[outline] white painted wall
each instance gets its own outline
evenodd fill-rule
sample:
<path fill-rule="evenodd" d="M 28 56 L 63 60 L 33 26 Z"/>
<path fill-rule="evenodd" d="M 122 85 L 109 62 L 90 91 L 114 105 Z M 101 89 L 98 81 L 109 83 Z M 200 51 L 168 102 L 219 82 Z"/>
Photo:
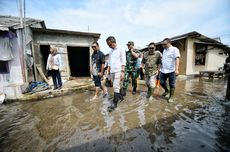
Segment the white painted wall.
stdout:
<path fill-rule="evenodd" d="M 199 71 L 217 70 L 218 70 L 219 67 L 223 66 L 224 63 L 227 56 L 225 54 L 221 55 L 219 55 L 219 52 L 223 52 L 223 51 L 217 48 L 214 48 L 211 46 L 208 47 L 208 49 L 213 48 L 206 53 L 206 56 L 205 65 L 195 65 L 195 48 L 194 44 L 195 40 L 194 38 L 187 38 L 187 56 L 186 75 L 190 75 L 199 74 Z"/>
<path fill-rule="evenodd" d="M 227 59 L 226 53 L 225 55 L 223 51 L 223 50 L 216 48 L 209 50 L 206 57 L 207 65 L 207 70 L 218 70 L 219 67 L 223 67 L 223 66 L 225 62 L 226 57 Z M 209 48 L 209 49 L 213 47 L 211 46 L 207 48 Z M 223 53 L 222 55 L 219 54 L 220 52 Z"/>

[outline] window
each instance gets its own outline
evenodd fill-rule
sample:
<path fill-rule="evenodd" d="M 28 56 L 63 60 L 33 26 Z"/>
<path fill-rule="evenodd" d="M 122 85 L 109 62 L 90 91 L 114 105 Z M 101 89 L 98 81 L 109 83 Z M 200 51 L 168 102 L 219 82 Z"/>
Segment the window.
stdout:
<path fill-rule="evenodd" d="M 201 44 L 195 44 L 195 65 L 205 65 L 205 61 L 207 49 L 207 45 Z"/>
<path fill-rule="evenodd" d="M 8 61 L 0 61 L 0 74 L 5 74 L 9 73 L 9 70 Z"/>

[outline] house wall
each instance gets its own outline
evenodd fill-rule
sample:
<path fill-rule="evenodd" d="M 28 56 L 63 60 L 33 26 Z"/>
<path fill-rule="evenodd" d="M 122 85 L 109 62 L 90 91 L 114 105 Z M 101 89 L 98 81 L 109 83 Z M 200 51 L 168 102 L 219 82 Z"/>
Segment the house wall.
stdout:
<path fill-rule="evenodd" d="M 181 75 L 185 75 L 186 73 L 186 67 L 187 55 L 187 51 L 185 50 L 186 46 L 186 40 L 184 39 L 180 40 L 179 40 L 175 42 L 172 43 L 174 43 L 173 45 L 178 48 L 180 52 L 180 57 L 181 55 L 180 59 L 179 68 L 179 72 Z"/>
<path fill-rule="evenodd" d="M 224 54 L 223 50 L 216 48 L 211 47 L 213 46 L 209 46 L 208 49 L 209 49 L 207 55 L 206 54 L 207 68 L 209 70 L 218 70 L 218 68 L 223 67 L 224 63 L 225 63 L 225 59 L 227 58 L 226 54 Z M 223 53 L 221 54 L 218 53 Z"/>
<path fill-rule="evenodd" d="M 223 66 L 224 61 L 225 63 L 226 56 L 225 54 L 221 55 L 219 55 L 219 52 L 223 51 L 219 49 L 215 48 L 214 48 L 211 46 L 208 47 L 208 51 L 206 54 L 205 65 L 195 65 L 195 48 L 194 41 L 195 43 L 195 38 L 187 38 L 187 56 L 186 75 L 190 75 L 199 74 L 199 71 L 217 70 L 218 70 L 219 67 Z M 209 49 L 212 48 L 214 49 Z"/>
<path fill-rule="evenodd" d="M 97 38 L 90 37 L 86 36 L 79 36 L 71 34 L 62 34 L 56 33 L 58 34 L 52 33 L 46 33 L 34 32 L 33 35 L 34 39 L 33 43 L 38 46 L 41 45 L 54 45 L 57 47 L 58 51 L 59 54 L 60 52 L 62 63 L 62 68 L 61 66 L 62 71 L 61 74 L 63 78 L 68 80 L 70 76 L 70 71 L 68 58 L 68 54 L 67 46 L 80 47 L 89 47 L 90 52 L 90 56 L 91 55 L 93 51 L 90 46 L 91 46 L 92 42 L 97 41 Z M 39 49 L 35 50 L 33 51 L 40 51 Z M 36 55 L 39 52 L 35 52 Z M 92 61 L 90 60 L 89 60 L 90 62 Z"/>
<path fill-rule="evenodd" d="M 12 60 L 8 61 L 9 71 L 9 73 L 7 74 L 0 74 L 0 81 L 1 85 L 8 85 L 14 83 L 23 83 L 22 69 L 21 66 L 20 57 L 20 53 L 21 51 L 19 47 L 18 40 L 19 39 L 15 38 L 11 40 L 12 48 L 12 53 L 14 58 Z"/>
<path fill-rule="evenodd" d="M 14 58 L 12 60 L 8 61 L 9 73 L 7 74 L 0 74 L 0 93 L 4 93 L 6 94 L 8 99 L 16 98 L 21 95 L 21 86 L 24 84 L 23 69 L 22 65 L 23 61 L 22 50 L 20 45 L 21 43 L 20 34 L 22 33 L 19 31 L 17 31 L 17 37 L 10 40 L 11 41 L 12 53 Z"/>

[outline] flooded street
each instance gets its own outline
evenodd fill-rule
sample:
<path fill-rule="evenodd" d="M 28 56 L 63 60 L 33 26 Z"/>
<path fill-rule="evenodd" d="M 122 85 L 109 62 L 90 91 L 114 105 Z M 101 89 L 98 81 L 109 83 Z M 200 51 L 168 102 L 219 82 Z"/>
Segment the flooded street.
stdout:
<path fill-rule="evenodd" d="M 107 113 L 107 109 L 113 96 L 103 99 L 102 97 L 97 101 L 89 101 L 93 96 L 94 91 L 88 91 L 81 93 L 38 101 L 33 101 L 17 102 L 0 105 L 0 152 L 6 152 L 10 151 L 25 152 L 56 151 L 88 152 L 86 151 L 108 152 L 112 151 L 125 152 L 171 151 L 175 152 L 182 151 L 206 152 L 219 151 L 230 151 L 230 102 L 223 101 L 225 94 L 226 83 L 222 80 L 206 80 L 193 79 L 189 80 L 177 80 L 176 98 L 174 103 L 167 103 L 166 100 L 159 97 L 162 92 L 161 88 L 154 91 L 156 96 L 150 101 L 145 98 L 147 88 L 142 85 L 138 86 L 138 92 L 134 97 L 129 90 L 127 97 L 123 102 L 119 103 L 118 108 L 112 113 Z"/>

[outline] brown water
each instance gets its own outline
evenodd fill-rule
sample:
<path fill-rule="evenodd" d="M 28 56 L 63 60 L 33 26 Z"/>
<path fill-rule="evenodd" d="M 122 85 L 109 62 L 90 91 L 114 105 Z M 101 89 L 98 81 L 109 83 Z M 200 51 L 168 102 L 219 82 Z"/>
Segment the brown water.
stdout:
<path fill-rule="evenodd" d="M 37 101 L 18 102 L 2 105 L 0 105 L 0 151 L 6 152 L 10 151 L 25 152 L 56 151 L 62 151 L 85 152 L 89 151 L 106 152 L 115 151 L 124 152 L 173 151 L 193 151 L 195 152 L 230 151 L 230 102 L 223 101 L 225 93 L 226 82 L 219 80 L 210 81 L 206 80 L 193 79 L 191 80 L 177 80 L 176 101 L 170 104 L 159 97 L 155 97 L 150 101 L 145 99 L 146 89 L 144 86 L 139 86 L 137 95 L 133 96 L 130 91 L 124 102 L 119 103 L 117 110 L 111 113 L 107 113 L 107 108 L 113 98 L 111 97 L 104 99 L 101 97 L 99 101 L 92 102 L 89 100 L 93 95 L 93 91 L 87 91 L 83 93 Z M 158 89 L 155 93 L 158 96 L 163 91 Z"/>

